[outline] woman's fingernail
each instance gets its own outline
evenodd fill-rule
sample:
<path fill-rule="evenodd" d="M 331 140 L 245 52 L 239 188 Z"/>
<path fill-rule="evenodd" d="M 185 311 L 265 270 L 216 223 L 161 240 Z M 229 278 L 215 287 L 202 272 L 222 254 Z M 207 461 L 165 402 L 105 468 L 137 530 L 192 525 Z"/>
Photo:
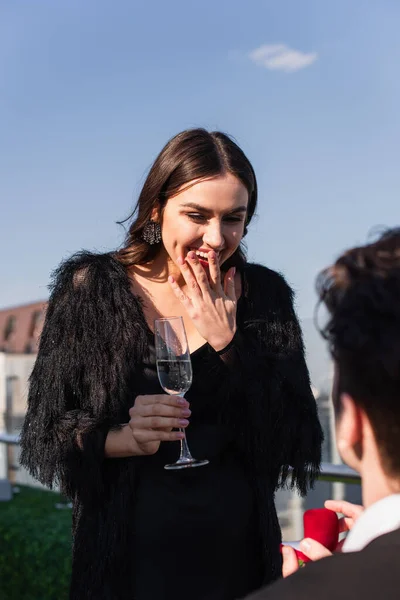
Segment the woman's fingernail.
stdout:
<path fill-rule="evenodd" d="M 178 397 L 177 399 L 177 403 L 182 406 L 186 406 L 188 404 L 186 400 L 182 397 Z"/>
<path fill-rule="evenodd" d="M 190 259 L 194 259 L 196 256 L 194 252 L 192 251 L 191 250 L 188 254 L 188 256 Z"/>
<path fill-rule="evenodd" d="M 168 279 L 168 280 L 170 283 L 174 283 L 175 281 L 175 280 L 173 276 L 169 276 Z"/>
<path fill-rule="evenodd" d="M 191 411 L 189 409 L 185 409 L 181 411 L 183 412 L 181 413 L 183 417 L 189 417 L 191 415 Z"/>
<path fill-rule="evenodd" d="M 189 423 L 190 422 L 186 419 L 179 419 L 179 425 L 182 426 L 187 426 Z"/>
<path fill-rule="evenodd" d="M 307 539 L 305 539 L 300 542 L 300 546 L 303 550 L 308 551 L 311 549 L 311 544 L 309 540 Z"/>
<path fill-rule="evenodd" d="M 183 265 L 184 264 L 184 260 L 183 257 L 179 256 L 181 257 L 178 257 L 177 261 L 179 265 Z"/>
<path fill-rule="evenodd" d="M 290 551 L 288 547 L 287 546 L 283 546 L 282 549 L 282 554 L 286 556 L 289 555 Z"/>
<path fill-rule="evenodd" d="M 179 439 L 184 439 L 185 435 L 183 432 L 176 432 L 176 438 Z"/>

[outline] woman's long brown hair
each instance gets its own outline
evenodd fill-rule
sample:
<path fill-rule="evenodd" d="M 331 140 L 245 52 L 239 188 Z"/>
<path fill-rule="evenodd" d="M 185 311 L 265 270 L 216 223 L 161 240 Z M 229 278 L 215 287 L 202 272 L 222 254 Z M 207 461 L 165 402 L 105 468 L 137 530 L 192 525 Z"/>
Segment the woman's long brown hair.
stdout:
<path fill-rule="evenodd" d="M 247 232 L 247 227 L 253 217 L 257 203 L 257 185 L 254 169 L 244 153 L 234 141 L 222 132 L 209 132 L 204 129 L 191 129 L 182 132 L 171 139 L 162 150 L 151 167 L 138 199 L 135 209 L 126 221 L 132 220 L 123 246 L 117 254 L 119 260 L 126 266 L 144 264 L 154 260 L 160 249 L 160 244 L 149 245 L 142 238 L 144 228 L 151 218 L 155 207 L 162 213 L 167 200 L 199 180 L 217 176 L 226 173 L 231 173 L 241 181 L 248 191 L 249 199 L 244 236 Z M 247 260 L 243 241 L 234 254 L 224 265 L 224 270 L 232 266 L 239 266 Z"/>

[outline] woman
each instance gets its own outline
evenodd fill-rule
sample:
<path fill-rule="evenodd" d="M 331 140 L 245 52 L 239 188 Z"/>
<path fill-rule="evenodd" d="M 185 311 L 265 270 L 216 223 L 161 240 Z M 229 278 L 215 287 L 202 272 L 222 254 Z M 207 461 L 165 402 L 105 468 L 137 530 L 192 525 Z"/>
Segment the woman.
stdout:
<path fill-rule="evenodd" d="M 291 290 L 280 275 L 264 267 L 247 263 L 241 243 L 257 205 L 257 186 L 253 168 L 240 148 L 228 136 L 199 129 L 182 132 L 167 144 L 154 163 L 143 186 L 124 247 L 120 251 L 101 255 L 83 252 L 66 261 L 56 272 L 39 351 L 31 381 L 28 412 L 22 434 L 22 464 L 45 485 L 59 484 L 73 502 L 73 565 L 71 599 L 154 600 L 173 599 L 231 600 L 281 576 L 280 531 L 274 503 L 275 490 L 290 477 L 303 495 L 318 473 L 322 434 L 304 360 L 301 332 L 293 309 Z M 185 400 L 163 394 L 156 375 L 152 328 L 155 317 L 183 315 L 195 377 Z M 210 460 L 209 466 L 181 471 L 164 471 L 163 465 L 178 458 L 179 427 L 185 427 L 193 455 Z"/>

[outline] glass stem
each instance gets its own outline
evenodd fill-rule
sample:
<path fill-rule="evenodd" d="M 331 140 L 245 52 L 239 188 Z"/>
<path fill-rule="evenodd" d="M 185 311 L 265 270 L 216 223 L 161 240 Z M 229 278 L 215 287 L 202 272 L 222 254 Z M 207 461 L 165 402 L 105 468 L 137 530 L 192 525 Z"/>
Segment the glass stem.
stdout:
<path fill-rule="evenodd" d="M 189 449 L 188 443 L 187 442 L 186 433 L 184 428 L 179 428 L 179 430 L 184 436 L 182 440 L 181 438 L 180 445 L 180 456 L 178 460 L 178 462 L 184 462 L 193 461 L 193 458 Z M 184 394 L 182 394 L 182 397 L 184 397 Z"/>
<path fill-rule="evenodd" d="M 193 460 L 192 456 L 189 449 L 187 442 L 185 431 L 184 429 L 180 428 L 179 431 L 184 434 L 184 438 L 182 440 L 181 438 L 180 450 L 180 454 L 179 461 L 184 461 Z"/>

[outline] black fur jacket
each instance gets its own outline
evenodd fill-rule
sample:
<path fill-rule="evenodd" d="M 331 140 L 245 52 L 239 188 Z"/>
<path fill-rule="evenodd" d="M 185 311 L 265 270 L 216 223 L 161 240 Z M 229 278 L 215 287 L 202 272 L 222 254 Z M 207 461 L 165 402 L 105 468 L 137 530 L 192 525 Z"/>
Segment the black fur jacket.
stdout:
<path fill-rule="evenodd" d="M 31 377 L 27 414 L 21 437 L 22 451 L 21 462 L 39 481 L 50 487 L 57 485 L 73 500 L 73 568 L 70 597 L 74 600 L 133 600 L 132 585 L 134 574 L 132 511 L 135 500 L 135 473 L 138 458 L 108 459 L 104 458 L 104 445 L 108 430 L 129 421 L 128 412 L 136 397 L 135 385 L 147 351 L 146 325 L 141 300 L 133 295 L 126 270 L 113 254 L 96 254 L 81 252 L 63 263 L 55 273 L 38 355 Z M 233 368 L 211 349 L 206 360 L 210 360 L 210 372 L 228 369 L 228 376 L 220 377 L 224 408 L 222 415 L 235 429 L 254 487 L 263 542 L 266 584 L 282 574 L 279 547 L 281 536 L 274 503 L 274 493 L 280 485 L 294 486 L 304 495 L 317 476 L 321 457 L 322 433 L 305 363 L 301 332 L 295 315 L 291 290 L 279 274 L 261 265 L 246 264 L 242 270 L 242 297 L 237 317 L 238 332 L 233 341 L 235 355 Z"/>

